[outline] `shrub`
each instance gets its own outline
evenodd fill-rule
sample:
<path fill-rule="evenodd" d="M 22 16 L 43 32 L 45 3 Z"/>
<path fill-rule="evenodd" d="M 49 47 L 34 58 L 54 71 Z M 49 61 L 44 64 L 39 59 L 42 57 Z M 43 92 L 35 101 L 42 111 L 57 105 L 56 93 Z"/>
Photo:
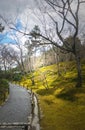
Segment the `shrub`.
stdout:
<path fill-rule="evenodd" d="M 4 102 L 7 97 L 8 94 L 6 93 L 9 93 L 9 85 L 7 81 L 8 80 L 2 79 L 0 79 L 0 105 Z"/>
<path fill-rule="evenodd" d="M 13 79 L 15 81 L 20 81 L 22 79 L 22 75 L 20 74 L 14 74 Z"/>
<path fill-rule="evenodd" d="M 9 87 L 8 81 L 4 79 L 0 79 L 0 88 L 3 88 L 8 89 Z"/>

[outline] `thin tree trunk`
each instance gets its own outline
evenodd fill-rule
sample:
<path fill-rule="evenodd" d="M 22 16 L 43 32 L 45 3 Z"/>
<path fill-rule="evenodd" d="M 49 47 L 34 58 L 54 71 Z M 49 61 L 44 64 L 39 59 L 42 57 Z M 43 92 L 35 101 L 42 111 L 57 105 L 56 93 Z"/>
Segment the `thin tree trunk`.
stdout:
<path fill-rule="evenodd" d="M 7 70 L 5 60 L 4 62 L 4 71 L 6 75 Z"/>
<path fill-rule="evenodd" d="M 57 66 L 57 72 L 58 76 L 61 76 L 60 69 L 59 59 L 60 59 L 59 55 L 59 51 L 57 47 L 56 51 L 54 47 L 53 48 L 55 59 Z"/>
<path fill-rule="evenodd" d="M 29 55 L 29 70 L 31 75 L 32 73 L 32 77 L 30 78 L 32 83 L 32 87 L 33 86 L 35 85 L 34 76 L 32 72 L 32 68 L 31 59 Z"/>
<path fill-rule="evenodd" d="M 59 54 L 57 52 L 57 64 L 58 76 L 61 76 L 60 70 L 59 59 Z"/>
<path fill-rule="evenodd" d="M 35 83 L 33 75 L 32 76 L 31 78 L 32 86 L 36 85 L 35 84 Z"/>
<path fill-rule="evenodd" d="M 77 54 L 76 56 L 76 60 L 77 70 L 77 82 L 76 87 L 82 87 L 82 79 L 81 66 L 80 58 Z"/>

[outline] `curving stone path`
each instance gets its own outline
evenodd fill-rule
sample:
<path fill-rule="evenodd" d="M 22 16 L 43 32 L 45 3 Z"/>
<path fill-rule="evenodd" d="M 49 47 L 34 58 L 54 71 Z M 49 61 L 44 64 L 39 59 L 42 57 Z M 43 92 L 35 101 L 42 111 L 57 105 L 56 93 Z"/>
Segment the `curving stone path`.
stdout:
<path fill-rule="evenodd" d="M 10 93 L 9 97 L 7 101 L 4 105 L 0 107 L 0 123 L 6 122 L 10 123 L 17 122 L 28 122 L 28 116 L 30 115 L 31 111 L 31 105 L 30 94 L 26 91 L 27 90 L 23 88 L 16 85 L 14 85 L 10 84 Z M 11 129 L 10 130 L 20 130 L 20 128 L 18 129 L 19 128 L 15 129 L 17 128 L 13 129 L 15 128 Z M 7 128 L 3 129 L 4 130 L 8 130 L 10 129 L 5 129 Z M 1 128 L 0 130 L 2 130 Z"/>

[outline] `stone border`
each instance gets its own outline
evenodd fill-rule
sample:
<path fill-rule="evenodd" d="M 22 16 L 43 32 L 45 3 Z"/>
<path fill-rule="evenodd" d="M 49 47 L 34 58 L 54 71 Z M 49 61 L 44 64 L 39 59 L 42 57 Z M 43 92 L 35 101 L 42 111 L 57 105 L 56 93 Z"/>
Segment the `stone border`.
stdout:
<path fill-rule="evenodd" d="M 31 124 L 31 129 L 29 130 L 40 130 L 40 112 L 39 105 L 38 98 L 37 94 L 36 94 L 33 92 L 29 90 L 27 91 L 29 92 L 31 97 L 31 101 L 32 109 L 31 114 L 28 118 L 28 120 Z"/>

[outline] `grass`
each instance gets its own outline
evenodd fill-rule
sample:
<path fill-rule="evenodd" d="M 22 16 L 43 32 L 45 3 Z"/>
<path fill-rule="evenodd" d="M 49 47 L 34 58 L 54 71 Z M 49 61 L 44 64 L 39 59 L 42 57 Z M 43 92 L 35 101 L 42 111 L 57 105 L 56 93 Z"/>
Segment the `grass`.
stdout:
<path fill-rule="evenodd" d="M 67 91 L 63 90 L 63 88 L 59 88 L 55 90 L 53 94 L 51 93 L 50 93 L 47 95 L 42 96 L 42 95 L 39 96 L 40 98 L 41 103 L 41 107 L 43 111 L 44 117 L 41 121 L 41 125 L 43 128 L 43 130 L 53 130 L 51 129 L 60 130 L 84 130 L 85 128 L 85 88 L 77 90 L 75 88 L 70 91 L 71 90 Z"/>
<path fill-rule="evenodd" d="M 85 130 L 85 60 L 83 60 L 82 63 L 82 69 L 83 83 L 83 87 L 81 88 L 75 88 L 76 83 L 77 79 L 76 78 L 77 74 L 75 64 L 73 61 L 64 63 L 60 63 L 60 70 L 62 75 L 60 76 L 57 75 L 57 66 L 55 65 L 53 65 L 45 67 L 40 68 L 33 73 L 34 78 L 35 82 L 35 86 L 32 86 L 30 78 L 30 76 L 23 77 L 22 81 L 20 83 L 22 86 L 24 83 L 25 87 L 31 88 L 34 92 L 35 92 L 38 94 L 40 101 L 40 106 L 43 112 L 43 117 L 40 121 L 40 122 L 42 129 L 43 130 L 81 130 Z M 66 66 L 66 72 L 64 71 L 65 69 Z M 48 86 L 45 85 L 49 84 L 48 85 Z"/>
<path fill-rule="evenodd" d="M 84 126 L 85 122 L 84 120 L 85 118 L 85 110 L 84 112 L 85 107 L 83 106 L 78 105 L 76 104 L 70 103 L 57 99 L 56 100 L 53 104 L 53 102 L 49 104 L 41 98 L 43 100 L 42 105 L 44 115 L 45 115 L 42 121 L 41 120 L 41 125 L 43 128 L 43 130 L 53 130 L 51 129 L 60 130 L 84 130 L 85 128 L 85 124 Z"/>

